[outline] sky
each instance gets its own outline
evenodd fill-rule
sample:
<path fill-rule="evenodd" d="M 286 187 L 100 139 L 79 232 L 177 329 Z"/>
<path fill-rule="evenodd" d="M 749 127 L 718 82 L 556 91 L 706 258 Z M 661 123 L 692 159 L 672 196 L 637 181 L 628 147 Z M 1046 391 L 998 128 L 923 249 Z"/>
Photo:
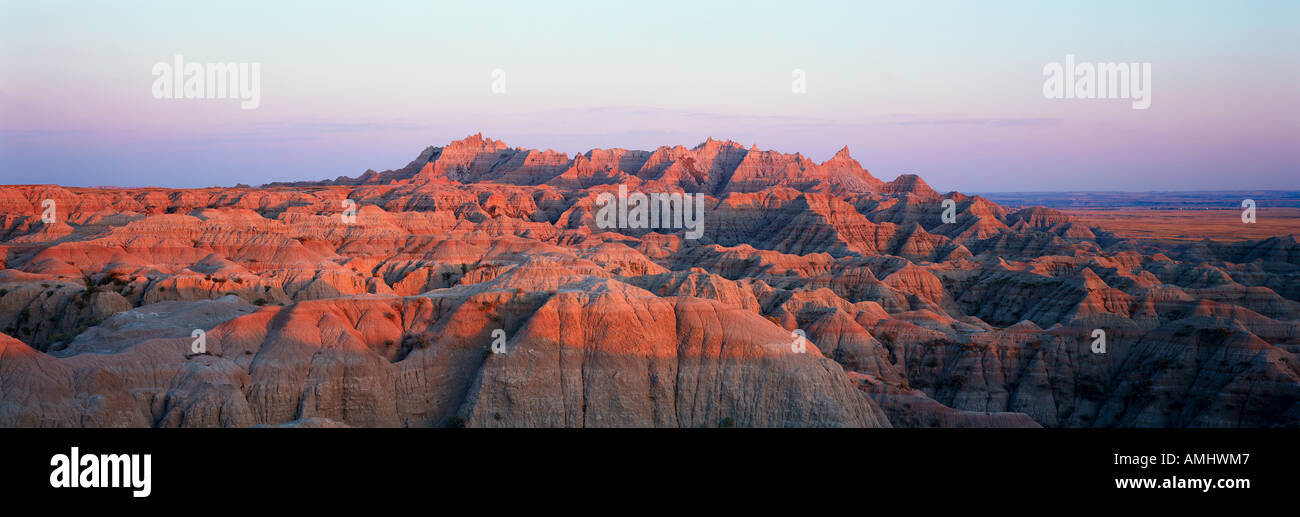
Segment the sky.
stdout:
<path fill-rule="evenodd" d="M 424 149 L 480 132 L 513 146 L 581 153 L 593 148 L 696 145 L 710 136 L 825 160 L 846 144 L 861 164 L 883 180 L 914 172 L 940 191 L 1300 189 L 1300 1 L 1139 1 L 807 1 L 299 2 L 119 2 L 7 1 L 0 4 L 0 184 L 31 184 L 197 187 L 330 178 L 404 166 Z M 1137 111 L 1126 99 L 1051 99 L 1044 97 L 1045 64 L 1063 63 L 1067 54 L 1084 63 L 1151 63 L 1150 108 Z M 178 56 L 195 63 L 259 63 L 260 105 L 245 111 L 237 99 L 160 99 L 154 97 L 154 66 Z M 796 68 L 804 72 L 804 93 L 792 92 Z"/>

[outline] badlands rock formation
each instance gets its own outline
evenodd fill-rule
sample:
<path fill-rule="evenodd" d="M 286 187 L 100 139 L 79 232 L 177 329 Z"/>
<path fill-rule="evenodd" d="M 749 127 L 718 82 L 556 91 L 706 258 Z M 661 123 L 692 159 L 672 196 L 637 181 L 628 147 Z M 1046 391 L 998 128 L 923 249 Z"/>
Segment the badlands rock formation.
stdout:
<path fill-rule="evenodd" d="M 1048 208 L 1009 210 L 980 197 L 938 192 L 914 175 L 881 182 L 843 150 L 825 162 L 711 139 L 693 148 L 664 147 L 651 151 L 593 150 L 579 156 L 516 148 L 478 135 L 426 150 L 404 168 L 324 181 L 269 184 L 260 188 L 122 189 L 5 186 L 0 194 L 0 426 L 291 426 L 506 426 L 599 427 L 854 426 L 1181 427 L 1298 426 L 1300 417 L 1300 248 L 1294 235 L 1229 243 L 1206 242 L 1168 249 L 1123 239 Z M 632 192 L 704 195 L 703 234 L 691 240 L 683 229 L 600 227 L 601 197 L 622 185 Z M 1105 354 L 1093 352 L 1095 330 L 1105 332 Z M 53 221 L 42 221 L 52 199 Z"/>

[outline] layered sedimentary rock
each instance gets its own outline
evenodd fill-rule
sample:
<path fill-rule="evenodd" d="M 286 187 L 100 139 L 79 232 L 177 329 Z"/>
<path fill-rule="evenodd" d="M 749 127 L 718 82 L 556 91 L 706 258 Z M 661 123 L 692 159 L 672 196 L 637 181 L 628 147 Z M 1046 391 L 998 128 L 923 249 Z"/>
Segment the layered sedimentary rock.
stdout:
<path fill-rule="evenodd" d="M 880 182 L 843 150 L 825 162 L 711 139 L 695 147 L 594 150 L 578 155 L 522 149 L 479 135 L 424 151 L 403 168 L 329 180 L 249 188 L 171 189 L 94 189 L 33 185 L 0 189 L 0 426 L 553 426 L 557 427 L 894 426 L 1295 426 L 1300 420 L 1300 256 L 1294 235 L 1253 241 L 1195 243 L 1163 249 L 1081 224 L 1062 212 L 1041 208 L 1010 210 L 977 196 L 938 192 L 914 175 Z M 622 185 L 632 192 L 698 194 L 704 208 L 697 240 L 683 227 L 602 227 L 598 198 Z M 45 199 L 58 208 L 55 222 L 41 221 Z M 1105 332 L 1105 354 L 1094 351 L 1097 330 Z"/>

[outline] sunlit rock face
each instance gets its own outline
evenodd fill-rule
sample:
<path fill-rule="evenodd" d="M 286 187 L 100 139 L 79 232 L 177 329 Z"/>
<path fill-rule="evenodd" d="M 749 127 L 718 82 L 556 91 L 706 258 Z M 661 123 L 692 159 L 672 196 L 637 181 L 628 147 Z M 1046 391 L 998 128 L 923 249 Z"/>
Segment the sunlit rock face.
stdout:
<path fill-rule="evenodd" d="M 914 175 L 881 182 L 844 149 L 825 162 L 711 139 L 693 148 L 599 149 L 578 155 L 523 149 L 479 135 L 426 150 L 404 168 L 318 182 L 207 189 L 0 186 L 0 425 L 9 427 L 426 426 L 517 427 L 880 427 L 1295 426 L 1300 417 L 1300 248 L 1294 235 L 1227 243 L 1202 242 L 1154 249 L 1046 208 L 1011 210 L 980 197 L 938 192 Z M 630 193 L 699 195 L 699 227 L 601 223 L 620 187 Z M 52 221 L 42 221 L 47 199 L 58 209 Z"/>

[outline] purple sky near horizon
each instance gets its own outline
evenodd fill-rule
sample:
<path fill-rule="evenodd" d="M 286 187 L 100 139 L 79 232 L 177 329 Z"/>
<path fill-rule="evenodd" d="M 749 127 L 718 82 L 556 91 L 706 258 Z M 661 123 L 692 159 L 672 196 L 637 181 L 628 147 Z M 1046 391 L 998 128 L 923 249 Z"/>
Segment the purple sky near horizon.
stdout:
<path fill-rule="evenodd" d="M 206 6 L 157 3 L 9 2 L 0 7 L 0 183 L 192 187 L 331 178 L 404 166 L 423 149 L 479 132 L 516 146 L 576 153 L 599 147 L 652 149 L 663 144 L 693 146 L 710 136 L 825 160 L 846 144 L 860 163 L 883 180 L 913 172 L 941 191 L 1300 189 L 1300 39 L 1298 2 L 1104 2 L 1033 4 L 1010 2 L 683 3 L 627 4 L 605 1 L 538 6 L 528 3 L 381 3 L 373 5 L 228 2 Z M 1150 110 L 1132 110 L 1129 100 L 1045 99 L 1043 66 L 1068 54 L 1090 62 L 1151 62 L 1153 81 Z M 180 53 L 190 62 L 260 62 L 261 106 L 246 111 L 233 99 L 154 99 L 151 67 Z M 807 94 L 791 93 L 791 69 L 807 72 Z M 491 92 L 493 68 L 506 71 L 506 94 Z"/>

